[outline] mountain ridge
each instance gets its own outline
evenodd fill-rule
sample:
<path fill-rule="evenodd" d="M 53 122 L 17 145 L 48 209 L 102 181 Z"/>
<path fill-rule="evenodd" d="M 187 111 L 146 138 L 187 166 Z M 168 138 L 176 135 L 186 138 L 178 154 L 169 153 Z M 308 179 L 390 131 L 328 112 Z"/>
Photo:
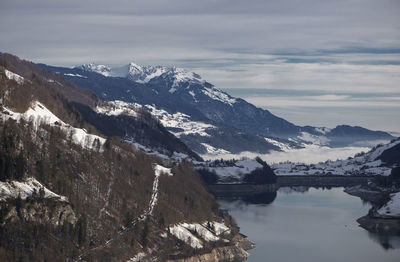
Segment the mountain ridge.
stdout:
<path fill-rule="evenodd" d="M 308 126 L 297 126 L 273 114 L 267 110 L 256 107 L 242 99 L 233 97 L 204 80 L 197 74 L 186 70 L 172 67 L 152 66 L 139 66 L 132 63 L 125 66 L 125 73 L 113 78 L 111 73 L 113 69 L 109 67 L 109 73 L 99 72 L 94 65 L 90 68 L 80 66 L 72 68 L 53 67 L 41 64 L 43 68 L 58 73 L 81 87 L 90 89 L 102 98 L 110 101 L 119 100 L 130 103 L 138 103 L 145 107 L 164 123 L 169 131 L 176 134 L 176 127 L 162 120 L 165 113 L 172 115 L 181 113 L 187 115 L 191 121 L 215 126 L 205 131 L 207 135 L 203 136 L 188 134 L 177 136 L 193 150 L 200 154 L 208 154 L 211 147 L 232 153 L 247 151 L 265 154 L 273 150 L 283 150 L 288 147 L 300 148 L 307 144 L 316 143 L 323 146 L 340 147 L 351 145 L 357 143 L 361 144 L 373 141 L 394 139 L 394 137 L 384 131 L 372 131 L 364 128 L 345 125 L 340 125 L 332 129 Z M 231 137 L 231 142 L 220 143 L 219 133 L 226 138 Z M 240 138 L 247 142 L 239 146 L 234 145 L 232 141 Z M 163 114 L 155 114 L 160 110 L 165 110 Z M 284 147 L 276 146 L 284 142 Z M 156 108 L 157 112 L 148 108 Z M 246 133 L 246 139 L 241 136 Z M 100 68 L 106 67 L 103 64 Z"/>

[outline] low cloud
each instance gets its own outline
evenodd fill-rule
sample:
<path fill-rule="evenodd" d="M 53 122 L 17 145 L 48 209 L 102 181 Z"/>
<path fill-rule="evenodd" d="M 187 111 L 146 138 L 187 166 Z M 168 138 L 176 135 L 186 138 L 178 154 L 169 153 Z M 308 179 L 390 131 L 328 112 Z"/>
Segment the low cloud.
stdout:
<path fill-rule="evenodd" d="M 354 147 L 332 148 L 316 146 L 308 146 L 303 149 L 294 149 L 287 152 L 283 152 L 273 151 L 269 154 L 262 155 L 249 152 L 243 152 L 239 154 L 232 154 L 218 155 L 218 159 L 239 159 L 243 157 L 248 158 L 254 158 L 258 156 L 265 160 L 268 164 L 272 164 L 277 163 L 288 161 L 295 163 L 315 164 L 320 162 L 324 162 L 328 160 L 338 160 L 347 159 L 348 157 L 352 157 L 356 154 L 362 152 L 368 152 L 371 148 L 363 147 Z M 213 159 L 213 156 L 209 156 L 205 155 L 204 158 L 207 159 Z"/>

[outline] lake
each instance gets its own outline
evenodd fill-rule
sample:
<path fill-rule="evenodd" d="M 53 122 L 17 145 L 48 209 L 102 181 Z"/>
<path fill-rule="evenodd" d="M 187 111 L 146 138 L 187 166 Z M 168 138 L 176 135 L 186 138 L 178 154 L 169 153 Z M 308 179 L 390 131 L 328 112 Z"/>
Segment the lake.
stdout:
<path fill-rule="evenodd" d="M 241 229 L 241 233 L 247 235 L 249 240 L 256 244 L 256 248 L 248 252 L 252 255 L 246 262 L 277 261 L 290 261 L 303 262 L 322 261 L 326 262 L 333 261 L 396 261 L 400 261 L 400 237 L 372 234 L 357 225 L 356 219 L 367 214 L 371 206 L 357 197 L 351 196 L 344 192 L 342 188 L 322 189 L 299 187 L 294 189 L 288 188 L 282 188 L 276 193 L 269 193 L 258 196 L 249 197 L 238 199 L 218 199 L 222 209 L 226 209 L 235 219 Z"/>

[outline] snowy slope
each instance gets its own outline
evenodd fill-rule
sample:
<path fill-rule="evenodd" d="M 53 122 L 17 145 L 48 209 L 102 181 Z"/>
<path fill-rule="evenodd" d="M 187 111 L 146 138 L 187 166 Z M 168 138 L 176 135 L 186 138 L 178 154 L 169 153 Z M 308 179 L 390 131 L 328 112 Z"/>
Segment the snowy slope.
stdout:
<path fill-rule="evenodd" d="M 396 218 L 400 218 L 400 192 L 398 192 L 390 195 L 390 199 L 384 206 L 377 210 L 377 212 L 381 217 Z"/>
<path fill-rule="evenodd" d="M 31 121 L 36 129 L 40 128 L 40 124 L 46 124 L 52 126 L 57 126 L 61 128 L 67 134 L 71 135 L 73 142 L 85 148 L 90 149 L 96 149 L 96 146 L 99 146 L 100 151 L 106 139 L 96 135 L 90 134 L 84 129 L 72 127 L 64 122 L 55 115 L 41 103 L 37 101 L 33 101 L 27 111 L 23 113 L 14 112 L 6 107 L 2 107 L 2 112 L 0 112 L 0 117 L 5 120 L 10 118 L 20 122 L 20 119 L 24 119 L 27 121 Z"/>
<path fill-rule="evenodd" d="M 178 138 L 183 135 L 190 135 L 188 134 L 203 136 L 210 136 L 207 132 L 207 130 L 217 128 L 210 124 L 198 121 L 192 121 L 190 116 L 179 112 L 173 114 L 169 113 L 165 110 L 157 108 L 152 105 L 140 105 L 136 103 L 129 103 L 117 100 L 108 102 L 96 107 L 96 111 L 99 113 L 109 115 L 127 115 L 135 117 L 139 116 L 138 115 L 137 111 L 141 108 L 145 109 L 158 119 L 163 125 L 165 127 Z"/>
<path fill-rule="evenodd" d="M 192 247 L 192 248 L 199 249 L 203 248 L 203 242 L 214 242 L 220 240 L 223 235 L 230 233 L 230 229 L 223 223 L 215 221 L 210 222 L 198 223 L 182 223 L 175 225 L 169 227 L 169 231 L 172 235 L 181 240 Z M 166 236 L 165 232 L 162 236 Z"/>
<path fill-rule="evenodd" d="M 308 165 L 304 164 L 298 164 L 289 162 L 274 164 L 271 167 L 277 175 L 327 175 L 325 174 L 334 175 L 381 175 L 386 176 L 390 175 L 391 170 L 393 167 L 387 165 L 377 158 L 386 150 L 400 144 L 400 138 L 387 144 L 377 146 L 367 153 L 358 154 L 354 157 L 345 160 L 329 161 L 322 163 Z"/>
<path fill-rule="evenodd" d="M 6 182 L 0 181 L 0 202 L 9 199 L 16 199 L 19 195 L 23 201 L 28 197 L 30 197 L 35 191 L 38 197 L 40 189 L 44 190 L 44 198 L 49 198 L 56 199 L 62 201 L 68 201 L 65 196 L 61 196 L 53 192 L 45 187 L 39 182 L 34 178 L 30 177 L 23 181 L 8 181 Z"/>
<path fill-rule="evenodd" d="M 5 70 L 4 69 L 5 73 L 5 74 L 8 79 L 16 81 L 19 84 L 23 84 L 24 82 L 24 78 L 21 76 L 6 69 Z"/>

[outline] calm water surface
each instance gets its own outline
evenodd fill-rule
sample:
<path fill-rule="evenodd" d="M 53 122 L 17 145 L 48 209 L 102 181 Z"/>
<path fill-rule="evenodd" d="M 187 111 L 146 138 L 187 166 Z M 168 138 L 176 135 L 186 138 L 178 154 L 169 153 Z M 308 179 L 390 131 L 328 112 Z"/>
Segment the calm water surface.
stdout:
<path fill-rule="evenodd" d="M 360 198 L 351 196 L 343 192 L 343 188 L 324 189 L 306 188 L 298 188 L 294 190 L 287 188 L 282 188 L 276 193 L 270 193 L 263 196 L 237 200 L 227 199 L 220 199 L 221 208 L 228 210 L 240 227 L 243 234 L 247 235 L 249 239 L 256 244 L 256 248 L 248 252 L 252 255 L 247 262 L 278 261 L 294 261 L 299 262 L 328 261 L 377 261 L 381 262 L 392 261 L 400 262 L 400 237 L 372 234 L 358 226 L 356 219 L 367 214 L 370 205 L 362 202 Z"/>

